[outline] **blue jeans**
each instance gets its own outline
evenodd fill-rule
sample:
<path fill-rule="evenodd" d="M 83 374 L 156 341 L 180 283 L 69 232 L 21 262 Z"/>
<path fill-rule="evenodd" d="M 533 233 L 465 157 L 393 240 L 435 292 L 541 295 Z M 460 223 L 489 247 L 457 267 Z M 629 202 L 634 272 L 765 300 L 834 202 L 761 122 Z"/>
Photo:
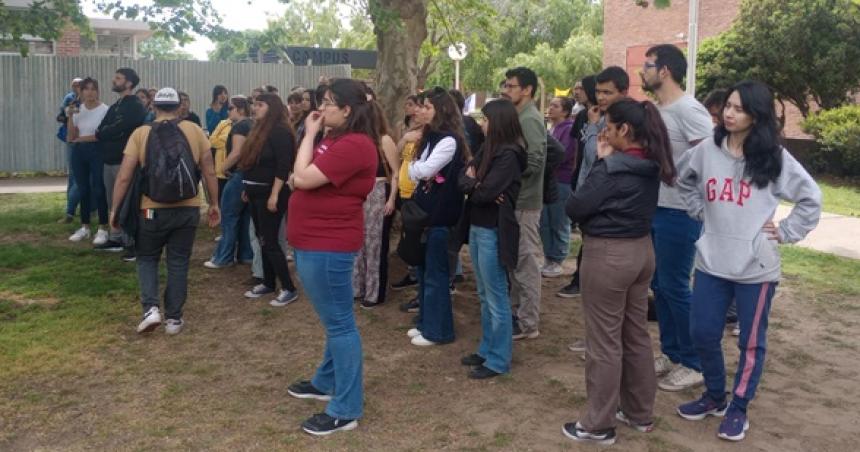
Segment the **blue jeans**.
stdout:
<path fill-rule="evenodd" d="M 499 255 L 499 239 L 497 229 L 489 229 L 472 225 L 470 228 L 469 245 L 481 306 L 481 318 L 482 336 L 477 354 L 486 360 L 483 365 L 497 373 L 506 373 L 510 371 L 512 352 L 512 335 L 511 308 L 507 288 L 507 274 L 501 263 Z"/>
<path fill-rule="evenodd" d="M 253 253 L 251 248 L 249 231 L 250 223 L 250 211 L 247 204 L 242 201 L 241 196 L 243 189 L 242 172 L 234 172 L 226 183 L 220 200 L 222 238 L 217 244 L 211 260 L 218 265 L 226 265 L 231 264 L 236 260 L 243 262 L 249 262 L 253 260 Z"/>
<path fill-rule="evenodd" d="M 296 266 L 305 293 L 310 300 L 326 332 L 326 339 L 324 357 L 312 380 L 313 386 L 324 393 L 333 395 L 325 410 L 326 414 L 339 419 L 357 419 L 363 415 L 363 359 L 361 339 L 355 321 L 353 306 L 352 275 L 355 253 L 333 252 L 320 252 L 295 249 Z"/>
<path fill-rule="evenodd" d="M 91 213 L 96 207 L 99 217 L 99 224 L 108 225 L 108 209 L 103 178 L 103 163 L 101 155 L 95 143 L 74 143 L 71 155 L 71 161 L 81 207 L 81 224 L 90 224 Z M 95 207 L 91 204 L 93 199 L 96 203 Z"/>
<path fill-rule="evenodd" d="M 438 343 L 448 343 L 454 341 L 453 313 L 449 286 L 450 282 L 448 246 L 449 228 L 445 227 L 430 227 L 427 232 L 426 252 L 424 265 L 416 267 L 416 274 L 419 285 L 418 295 L 420 300 L 419 317 L 417 328 L 425 339 Z"/>
<path fill-rule="evenodd" d="M 565 212 L 565 206 L 572 193 L 571 187 L 569 183 L 556 182 L 558 189 L 558 199 L 553 203 L 544 205 L 541 213 L 540 224 L 540 233 L 544 255 L 546 259 L 556 263 L 562 263 L 569 253 L 570 245 L 571 221 Z"/>
<path fill-rule="evenodd" d="M 768 318 L 777 283 L 742 284 L 716 277 L 696 270 L 691 315 L 691 332 L 694 345 L 700 357 L 708 396 L 718 402 L 725 399 L 726 373 L 721 343 L 725 325 L 726 314 L 734 298 L 736 302 L 740 334 L 738 345 L 740 352 L 737 372 L 734 381 L 732 405 L 744 412 L 755 394 L 763 369 L 766 351 Z"/>
<path fill-rule="evenodd" d="M 652 232 L 656 261 L 656 269 L 651 286 L 655 296 L 655 305 L 660 333 L 661 351 L 673 362 L 697 371 L 702 371 L 699 356 L 694 348 L 690 336 L 690 310 L 691 298 L 690 279 L 696 251 L 695 244 L 701 233 L 702 223 L 692 219 L 682 210 L 658 207 L 652 222 Z"/>
<path fill-rule="evenodd" d="M 66 160 L 68 173 L 67 192 L 67 198 L 66 215 L 73 217 L 80 201 L 79 193 L 74 175 L 73 167 L 71 162 L 73 145 L 70 143 L 65 143 L 66 155 Z"/>

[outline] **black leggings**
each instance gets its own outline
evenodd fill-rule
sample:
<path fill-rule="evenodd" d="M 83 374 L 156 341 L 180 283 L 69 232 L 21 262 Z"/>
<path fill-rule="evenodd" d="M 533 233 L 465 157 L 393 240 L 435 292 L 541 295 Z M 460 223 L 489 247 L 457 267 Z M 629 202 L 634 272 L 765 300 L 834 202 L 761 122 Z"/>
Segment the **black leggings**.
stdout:
<path fill-rule="evenodd" d="M 264 285 L 271 288 L 276 288 L 276 277 L 281 281 L 282 289 L 293 291 L 297 290 L 292 281 L 286 258 L 279 244 L 278 237 L 281 222 L 286 213 L 289 196 L 289 190 L 285 189 L 280 192 L 277 205 L 277 212 L 272 212 L 267 209 L 268 192 L 258 193 L 248 193 L 250 208 L 256 235 L 261 245 L 264 276 Z"/>

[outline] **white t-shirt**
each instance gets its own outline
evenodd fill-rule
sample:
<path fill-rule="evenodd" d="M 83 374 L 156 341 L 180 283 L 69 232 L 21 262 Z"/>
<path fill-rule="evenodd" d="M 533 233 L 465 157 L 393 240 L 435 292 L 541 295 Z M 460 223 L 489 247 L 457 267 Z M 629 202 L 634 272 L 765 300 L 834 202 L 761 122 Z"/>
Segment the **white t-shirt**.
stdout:
<path fill-rule="evenodd" d="M 686 151 L 694 146 L 689 143 L 713 138 L 714 126 L 709 112 L 696 98 L 689 94 L 685 95 L 673 103 L 666 106 L 659 106 L 661 116 L 666 126 L 671 143 L 673 158 L 676 163 Z M 682 198 L 677 187 L 671 187 L 661 183 L 658 201 L 658 206 L 683 210 L 687 209 L 686 203 Z"/>
<path fill-rule="evenodd" d="M 101 103 L 92 110 L 88 109 L 82 102 L 79 112 L 73 115 L 73 124 L 79 129 L 79 136 L 87 136 L 94 135 L 96 130 L 107 112 L 109 107 L 103 103 Z"/>

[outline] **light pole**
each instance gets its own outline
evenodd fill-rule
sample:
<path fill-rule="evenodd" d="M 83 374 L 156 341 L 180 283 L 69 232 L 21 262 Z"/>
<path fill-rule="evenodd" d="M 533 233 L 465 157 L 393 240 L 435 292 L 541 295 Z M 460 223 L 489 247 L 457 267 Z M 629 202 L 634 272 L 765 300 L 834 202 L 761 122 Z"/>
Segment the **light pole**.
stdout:
<path fill-rule="evenodd" d="M 448 47 L 448 56 L 454 61 L 455 65 L 455 89 L 460 90 L 460 85 L 459 64 L 467 55 L 467 49 L 465 44 L 461 42 L 453 44 Z"/>
<path fill-rule="evenodd" d="M 699 0 L 690 0 L 689 5 L 689 19 L 688 42 L 687 56 L 688 62 L 687 79 L 687 85 L 686 90 L 688 94 L 695 96 L 698 36 Z"/>

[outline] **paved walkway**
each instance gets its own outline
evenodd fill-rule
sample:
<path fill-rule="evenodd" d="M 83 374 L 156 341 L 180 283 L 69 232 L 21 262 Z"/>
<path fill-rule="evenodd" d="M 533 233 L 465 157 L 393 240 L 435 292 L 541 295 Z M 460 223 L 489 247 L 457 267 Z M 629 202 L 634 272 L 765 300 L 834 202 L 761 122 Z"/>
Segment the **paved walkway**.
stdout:
<path fill-rule="evenodd" d="M 860 218 L 827 213 L 823 213 L 818 227 L 805 239 L 797 244 L 800 246 L 854 259 L 860 259 Z M 20 178 L 0 179 L 0 194 L 21 193 L 37 193 L 64 192 L 66 188 L 66 177 L 41 177 L 39 178 Z M 790 206 L 779 206 L 775 220 L 780 220 L 786 217 L 790 212 Z"/>

